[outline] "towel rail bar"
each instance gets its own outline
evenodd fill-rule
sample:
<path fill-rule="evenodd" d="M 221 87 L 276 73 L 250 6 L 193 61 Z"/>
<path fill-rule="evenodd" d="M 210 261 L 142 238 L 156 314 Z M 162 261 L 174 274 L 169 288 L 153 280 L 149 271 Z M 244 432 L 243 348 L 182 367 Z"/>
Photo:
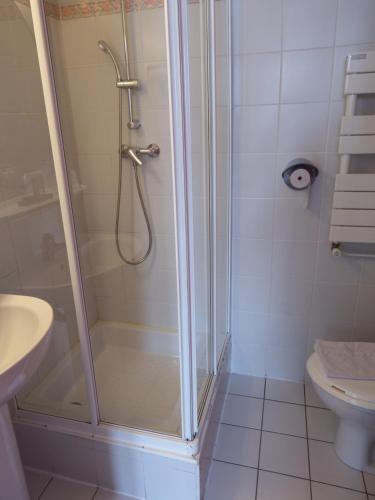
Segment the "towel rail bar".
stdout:
<path fill-rule="evenodd" d="M 375 254 L 367 253 L 363 253 L 349 252 L 345 251 L 340 248 L 340 244 L 334 243 L 332 243 L 331 248 L 331 252 L 333 257 L 338 257 L 345 256 L 349 257 L 366 258 L 375 258 Z"/>

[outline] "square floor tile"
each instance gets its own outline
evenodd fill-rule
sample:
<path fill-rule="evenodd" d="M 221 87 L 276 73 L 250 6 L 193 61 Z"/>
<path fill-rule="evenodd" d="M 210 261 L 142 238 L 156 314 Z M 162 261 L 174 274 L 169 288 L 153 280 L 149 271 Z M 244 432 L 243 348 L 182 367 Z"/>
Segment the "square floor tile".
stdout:
<path fill-rule="evenodd" d="M 257 500 L 273 500 L 277 499 L 294 500 L 310 500 L 310 484 L 308 480 L 291 477 L 274 473 L 263 471 L 259 471 Z"/>
<path fill-rule="evenodd" d="M 214 458 L 220 460 L 234 464 L 242 465 L 252 467 L 257 467 L 258 463 L 260 438 L 260 431 L 256 430 L 237 427 L 221 424 L 219 430 L 216 444 L 214 452 Z"/>
<path fill-rule="evenodd" d="M 42 495 L 40 500 L 91 500 L 97 488 L 97 487 L 76 482 L 54 478 L 48 486 L 44 493 Z"/>
<path fill-rule="evenodd" d="M 305 387 L 306 405 L 314 407 L 322 408 L 326 408 L 326 406 L 321 400 L 317 394 L 312 384 L 313 383 L 307 383 L 306 382 Z"/>
<path fill-rule="evenodd" d="M 254 469 L 214 461 L 211 466 L 209 477 L 206 489 L 205 500 L 227 500 L 231 499 L 240 500 L 255 500 L 256 490 L 257 471 Z"/>
<path fill-rule="evenodd" d="M 48 483 L 52 478 L 46 474 L 30 470 L 25 470 L 25 475 L 26 481 L 31 499 L 32 500 L 37 500 L 40 496 L 43 491 L 46 487 Z"/>
<path fill-rule="evenodd" d="M 305 408 L 301 405 L 270 401 L 266 400 L 264 405 L 263 426 L 263 430 L 304 437 L 306 437 L 306 427 Z"/>
<path fill-rule="evenodd" d="M 234 395 L 228 394 L 224 406 L 222 418 L 222 422 L 229 424 L 260 429 L 261 425 L 263 406 L 263 400 L 254 398 Z"/>
<path fill-rule="evenodd" d="M 96 494 L 94 498 L 94 500 L 134 500 L 134 497 L 129 497 L 131 496 L 121 494 L 107 489 L 104 489 L 100 488 Z"/>
<path fill-rule="evenodd" d="M 366 485 L 367 492 L 370 494 L 374 494 L 375 496 L 375 475 L 370 474 L 368 473 L 364 473 L 364 477 Z"/>
<path fill-rule="evenodd" d="M 265 379 L 263 378 L 249 376 L 237 374 L 231 374 L 230 379 L 229 389 L 229 393 L 241 395 L 246 396 L 262 398 L 264 397 L 264 393 Z"/>
<path fill-rule="evenodd" d="M 363 493 L 358 492 L 329 485 L 312 482 L 311 484 L 312 490 L 312 500 L 367 500 L 367 496 Z"/>
<path fill-rule="evenodd" d="M 309 478 L 308 458 L 307 449 L 307 439 L 264 432 L 262 434 L 260 460 L 260 468 L 268 471 L 277 472 L 303 478 Z"/>
<path fill-rule="evenodd" d="M 302 383 L 273 379 L 266 379 L 266 388 L 265 397 L 272 400 L 293 403 L 300 404 L 304 404 L 304 387 Z"/>
<path fill-rule="evenodd" d="M 334 413 L 327 409 L 316 408 L 310 407 L 306 407 L 308 438 L 315 439 L 324 441 L 333 442 L 335 438 L 336 433 L 338 424 L 338 419 Z"/>
<path fill-rule="evenodd" d="M 332 444 L 310 440 L 309 443 L 311 478 L 312 480 L 346 488 L 349 488 L 360 491 L 365 491 L 362 477 L 362 473 L 349 467 L 338 459 L 336 455 Z"/>

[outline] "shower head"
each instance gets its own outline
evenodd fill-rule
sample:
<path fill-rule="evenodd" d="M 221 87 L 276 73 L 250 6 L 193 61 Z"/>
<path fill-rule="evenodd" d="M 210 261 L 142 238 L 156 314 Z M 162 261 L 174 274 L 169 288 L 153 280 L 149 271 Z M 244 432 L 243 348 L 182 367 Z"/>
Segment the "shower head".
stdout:
<path fill-rule="evenodd" d="M 117 61 L 111 49 L 108 45 L 104 40 L 99 40 L 98 42 L 98 46 L 102 51 L 110 56 L 115 67 L 117 77 L 117 81 L 121 81 L 121 76 L 119 66 Z"/>

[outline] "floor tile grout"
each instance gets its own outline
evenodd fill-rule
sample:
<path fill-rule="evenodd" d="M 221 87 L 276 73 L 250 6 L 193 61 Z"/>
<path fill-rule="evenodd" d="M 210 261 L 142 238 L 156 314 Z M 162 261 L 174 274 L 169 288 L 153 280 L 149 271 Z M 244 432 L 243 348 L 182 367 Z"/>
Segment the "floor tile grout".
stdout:
<path fill-rule="evenodd" d="M 50 477 L 47 483 L 43 489 L 42 490 L 39 496 L 38 495 L 38 500 L 41 500 L 42 498 L 42 497 L 49 487 L 53 480 L 53 477 Z"/>
<path fill-rule="evenodd" d="M 358 493 L 366 494 L 366 492 L 362 490 L 355 489 L 344 486 L 326 482 L 309 479 L 305 477 L 289 474 L 259 467 L 259 468 L 254 467 L 234 462 L 218 459 L 213 459 L 214 462 L 217 462 L 235 466 L 253 470 L 257 470 L 283 476 L 302 480 L 324 485 L 331 486 L 336 488 Z"/>
<path fill-rule="evenodd" d="M 263 429 L 255 427 L 248 426 L 242 425 L 232 424 L 225 422 L 219 422 L 220 425 L 222 425 L 247 429 L 260 431 L 272 434 L 294 437 L 307 440 L 307 436 L 303 436 L 273 431 L 267 429 Z M 333 441 L 329 441 L 313 438 L 309 438 L 310 441 L 314 441 L 329 444 L 333 444 Z"/>
<path fill-rule="evenodd" d="M 310 454 L 309 443 L 308 422 L 307 416 L 306 397 L 306 392 L 305 383 L 303 387 L 304 394 L 304 398 L 305 406 L 304 404 L 305 421 L 306 431 L 307 449 L 308 469 L 309 477 L 310 495 L 310 499 L 313 500 L 312 494 L 311 473 L 311 467 Z"/>
<path fill-rule="evenodd" d="M 237 396 L 254 399 L 270 401 L 280 403 L 284 403 L 299 406 L 305 406 L 311 408 L 321 409 L 323 410 L 330 411 L 328 408 L 314 405 L 312 405 L 305 403 L 298 403 L 282 400 L 268 398 L 264 398 L 257 396 L 252 396 L 238 393 L 228 392 L 228 395 Z"/>
<path fill-rule="evenodd" d="M 264 384 L 263 393 L 262 414 L 260 427 L 261 425 L 260 434 L 259 444 L 258 457 L 258 468 L 256 477 L 255 498 L 254 500 L 257 500 L 258 496 L 259 473 L 260 461 L 261 455 L 262 437 L 262 433 L 264 414 L 265 401 L 266 387 L 267 381 L 265 378 Z"/>

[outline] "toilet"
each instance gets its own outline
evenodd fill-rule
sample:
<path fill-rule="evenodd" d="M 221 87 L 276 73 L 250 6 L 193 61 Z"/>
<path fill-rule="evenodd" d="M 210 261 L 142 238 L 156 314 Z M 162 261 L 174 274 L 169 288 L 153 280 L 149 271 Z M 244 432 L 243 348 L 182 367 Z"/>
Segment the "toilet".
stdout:
<path fill-rule="evenodd" d="M 353 468 L 375 474 L 375 381 L 368 381 L 328 378 L 317 354 L 313 353 L 307 361 L 307 370 L 317 394 L 325 404 L 340 419 L 334 445 L 337 456 L 345 463 Z"/>

